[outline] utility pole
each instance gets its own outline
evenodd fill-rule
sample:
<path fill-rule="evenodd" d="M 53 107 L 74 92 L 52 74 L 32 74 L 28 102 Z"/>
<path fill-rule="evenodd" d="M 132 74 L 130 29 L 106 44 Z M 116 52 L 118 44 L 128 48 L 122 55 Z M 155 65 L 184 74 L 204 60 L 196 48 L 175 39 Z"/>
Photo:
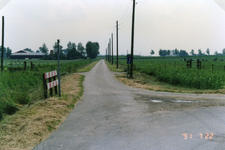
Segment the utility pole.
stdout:
<path fill-rule="evenodd" d="M 110 53 L 109 46 L 109 42 L 108 44 L 108 62 L 110 62 Z"/>
<path fill-rule="evenodd" d="M 60 52 L 60 41 L 61 40 L 57 39 L 58 47 L 58 77 L 59 91 L 59 97 L 61 97 L 61 90 L 60 77 L 60 64 L 59 60 Z"/>
<path fill-rule="evenodd" d="M 107 62 L 107 48 L 106 51 L 105 59 Z"/>
<path fill-rule="evenodd" d="M 111 62 L 111 54 L 112 56 L 111 49 L 111 44 L 110 46 L 111 42 L 110 37 L 109 39 L 109 46 L 108 44 L 109 50 L 109 62 Z"/>
<path fill-rule="evenodd" d="M 107 59 L 109 63 L 109 42 L 108 44 L 108 49 L 107 47 L 108 55 L 108 59 Z"/>
<path fill-rule="evenodd" d="M 116 29 L 117 34 L 117 69 L 118 67 L 118 21 L 116 22 L 117 26 L 116 24 L 117 30 Z"/>
<path fill-rule="evenodd" d="M 133 0 L 133 7 L 132 22 L 132 30 L 131 45 L 131 63 L 130 74 L 130 78 L 133 78 L 133 56 L 134 42 L 134 29 L 135 15 L 135 4 L 136 6 L 135 0 Z"/>
<path fill-rule="evenodd" d="M 2 47 L 1 60 L 1 71 L 3 71 L 3 63 L 4 49 L 4 16 L 2 16 Z"/>
<path fill-rule="evenodd" d="M 112 48 L 112 66 L 113 64 L 113 32 L 112 34 L 111 42 Z"/>

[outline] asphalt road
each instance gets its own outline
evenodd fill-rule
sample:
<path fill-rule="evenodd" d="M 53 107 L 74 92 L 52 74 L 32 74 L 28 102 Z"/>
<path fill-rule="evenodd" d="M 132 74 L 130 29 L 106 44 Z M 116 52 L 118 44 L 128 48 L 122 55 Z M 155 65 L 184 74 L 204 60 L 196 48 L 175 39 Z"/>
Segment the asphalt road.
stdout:
<path fill-rule="evenodd" d="M 157 95 L 161 95 L 165 97 L 172 94 L 175 97 L 188 97 L 220 99 L 220 100 L 224 99 L 224 95 L 205 95 L 183 94 L 156 92 L 133 88 L 127 86 L 121 83 L 114 78 L 114 73 L 110 72 L 105 64 L 106 63 L 102 60 L 89 72 L 84 75 L 86 75 L 84 83 L 84 95 L 82 99 L 61 126 L 46 140 L 42 142 L 33 149 L 36 150 L 204 150 L 225 150 L 225 107 L 209 107 L 160 111 L 151 112 L 149 109 L 149 104 L 143 101 L 138 101 L 138 95 L 144 95 L 148 96 Z"/>

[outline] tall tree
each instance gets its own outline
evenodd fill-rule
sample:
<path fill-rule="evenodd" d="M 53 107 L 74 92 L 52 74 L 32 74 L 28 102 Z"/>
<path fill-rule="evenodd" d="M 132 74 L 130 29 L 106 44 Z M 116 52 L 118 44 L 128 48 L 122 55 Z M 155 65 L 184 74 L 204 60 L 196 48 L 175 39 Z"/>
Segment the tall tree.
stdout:
<path fill-rule="evenodd" d="M 54 58 L 57 59 L 58 57 L 58 44 L 56 41 L 53 46 L 53 48 Z M 59 45 L 59 51 L 60 59 L 64 59 L 65 57 L 63 54 L 63 46 L 61 45 Z"/>
<path fill-rule="evenodd" d="M 202 55 L 202 52 L 200 48 L 198 51 L 199 56 L 200 55 Z"/>
<path fill-rule="evenodd" d="M 179 51 L 176 47 L 175 49 L 175 55 L 178 55 L 179 53 Z"/>
<path fill-rule="evenodd" d="M 46 55 L 47 55 L 49 50 L 48 49 L 45 43 L 43 43 L 42 47 L 39 47 L 39 50 L 40 52 L 45 54 Z"/>
<path fill-rule="evenodd" d="M 65 54 L 68 55 L 68 52 L 74 49 L 76 50 L 76 44 L 74 43 L 69 42 L 67 45 L 67 49 L 64 50 Z"/>
<path fill-rule="evenodd" d="M 214 54 L 217 55 L 218 55 L 218 52 L 216 50 Z"/>
<path fill-rule="evenodd" d="M 191 55 L 195 55 L 194 50 L 193 48 L 190 53 Z"/>
<path fill-rule="evenodd" d="M 207 55 L 210 55 L 210 51 L 208 47 L 206 51 Z"/>
<path fill-rule="evenodd" d="M 70 49 L 67 54 L 67 59 L 76 59 L 81 58 L 82 55 L 74 48 L 73 47 L 71 51 Z"/>
<path fill-rule="evenodd" d="M 159 50 L 159 55 L 162 56 L 162 49 Z"/>
<path fill-rule="evenodd" d="M 26 48 L 22 50 L 27 51 L 33 53 L 35 52 L 33 50 L 29 48 Z"/>
<path fill-rule="evenodd" d="M 151 55 L 155 55 L 153 54 L 155 53 L 153 49 L 152 49 L 150 53 Z"/>
<path fill-rule="evenodd" d="M 184 50 L 180 50 L 179 56 L 189 56 L 187 52 Z"/>
<path fill-rule="evenodd" d="M 167 50 L 167 55 L 170 55 L 171 53 L 171 51 L 169 50 Z"/>
<path fill-rule="evenodd" d="M 225 47 L 223 50 L 223 54 L 225 54 Z"/>
<path fill-rule="evenodd" d="M 67 45 L 67 49 L 72 50 L 74 47 L 76 50 L 76 44 L 75 43 L 71 43 L 69 40 L 69 43 Z"/>
<path fill-rule="evenodd" d="M 12 50 L 8 47 L 7 46 L 6 53 L 6 57 L 9 58 L 12 52 Z"/>
<path fill-rule="evenodd" d="M 80 52 L 83 56 L 84 52 L 84 48 L 85 49 L 82 44 L 81 42 L 79 43 L 78 44 L 78 48 L 77 46 L 78 52 Z"/>
<path fill-rule="evenodd" d="M 98 42 L 93 42 L 89 41 L 88 43 L 87 41 L 86 48 L 87 56 L 91 58 L 92 59 L 96 58 L 99 53 L 99 51 L 100 47 Z"/>

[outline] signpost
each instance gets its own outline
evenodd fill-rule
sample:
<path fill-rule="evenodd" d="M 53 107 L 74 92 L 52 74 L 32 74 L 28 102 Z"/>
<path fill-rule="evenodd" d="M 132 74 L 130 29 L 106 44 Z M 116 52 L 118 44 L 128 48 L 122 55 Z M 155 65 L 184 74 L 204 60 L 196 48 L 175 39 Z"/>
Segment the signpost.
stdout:
<path fill-rule="evenodd" d="M 128 66 L 131 65 L 133 62 L 133 57 L 132 59 L 131 55 L 127 55 L 127 67 L 128 65 L 127 72 L 127 77 L 128 79 L 129 71 L 130 67 Z"/>

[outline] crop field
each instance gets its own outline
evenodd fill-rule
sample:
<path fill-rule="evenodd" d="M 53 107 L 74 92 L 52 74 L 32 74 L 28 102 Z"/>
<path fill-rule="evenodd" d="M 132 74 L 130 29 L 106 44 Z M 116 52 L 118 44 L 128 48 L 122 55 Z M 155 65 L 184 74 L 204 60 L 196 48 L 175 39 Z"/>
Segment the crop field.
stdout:
<path fill-rule="evenodd" d="M 25 71 L 22 65 L 18 65 L 14 67 L 16 68 L 11 68 L 10 64 L 12 60 L 6 60 L 4 64 L 4 71 L 0 73 L 0 121 L 4 115 L 10 115 L 14 113 L 25 104 L 28 104 L 39 100 L 44 99 L 43 86 L 43 81 L 42 74 L 48 72 L 53 71 L 58 69 L 58 62 L 54 60 L 51 61 L 47 60 L 32 60 L 34 67 L 31 71 L 30 65 L 31 60 L 25 60 L 17 62 L 18 63 L 26 61 L 27 63 L 27 67 Z M 77 72 L 78 69 L 83 67 L 97 60 L 66 60 L 64 61 L 60 61 L 60 74 L 63 75 L 67 73 Z"/>
<path fill-rule="evenodd" d="M 134 57 L 133 66 L 133 71 L 144 73 L 150 76 L 154 76 L 159 81 L 171 84 L 172 85 L 178 85 L 184 87 L 192 88 L 197 89 L 223 89 L 225 85 L 225 65 L 224 56 L 192 56 L 194 57 L 188 56 L 190 57 Z M 127 71 L 127 61 L 125 57 L 120 57 L 119 62 L 119 67 L 126 71 Z M 198 58 L 201 62 L 201 69 L 197 69 L 197 61 L 192 61 L 192 68 L 187 68 L 187 63 L 184 59 L 188 60 L 189 59 L 197 60 Z M 218 60 L 214 61 L 216 57 Z M 114 61 L 116 64 L 116 59 Z"/>

